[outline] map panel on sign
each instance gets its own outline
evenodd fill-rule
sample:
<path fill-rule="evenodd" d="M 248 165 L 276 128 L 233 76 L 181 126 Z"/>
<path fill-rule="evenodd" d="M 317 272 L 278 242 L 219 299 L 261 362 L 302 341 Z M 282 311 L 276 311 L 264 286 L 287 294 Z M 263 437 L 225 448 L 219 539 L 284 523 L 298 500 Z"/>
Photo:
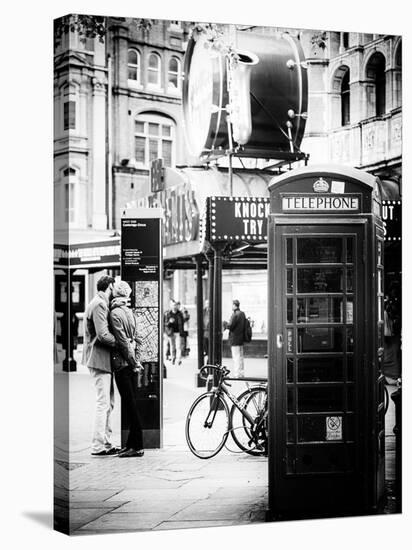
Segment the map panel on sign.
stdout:
<path fill-rule="evenodd" d="M 138 335 L 142 342 L 141 347 L 140 361 L 142 362 L 157 361 L 159 352 L 159 332 L 158 328 L 159 316 L 159 307 L 136 307 L 134 310 L 134 314 L 136 318 Z"/>
<path fill-rule="evenodd" d="M 159 285 L 158 281 L 136 281 L 135 284 L 135 303 L 136 307 L 159 307 L 159 295 L 158 291 Z"/>

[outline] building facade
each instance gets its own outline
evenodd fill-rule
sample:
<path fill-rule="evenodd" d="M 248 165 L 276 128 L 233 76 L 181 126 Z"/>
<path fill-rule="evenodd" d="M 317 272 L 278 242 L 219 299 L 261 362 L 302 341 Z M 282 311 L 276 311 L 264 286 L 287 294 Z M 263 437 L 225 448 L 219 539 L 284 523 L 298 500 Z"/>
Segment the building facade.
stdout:
<path fill-rule="evenodd" d="M 67 243 L 67 226 L 70 231 L 70 242 L 91 242 L 118 237 L 121 209 L 150 195 L 150 162 L 161 157 L 166 167 L 175 168 L 185 165 L 188 160 L 183 128 L 182 97 L 183 59 L 192 24 L 179 21 L 145 20 L 107 17 L 103 42 L 97 37 L 84 40 L 75 32 L 64 33 L 55 49 L 55 110 L 54 171 L 56 239 Z M 331 162 L 360 168 L 380 177 L 400 196 L 402 172 L 402 45 L 400 36 L 306 30 L 254 27 L 252 31 L 268 34 L 285 30 L 300 37 L 306 59 L 309 91 L 306 132 L 300 149 L 310 155 L 310 164 Z M 225 272 L 223 278 L 223 311 L 229 314 L 231 299 L 238 298 L 256 321 L 256 331 L 264 339 L 267 335 L 265 306 L 267 292 L 265 275 L 261 272 L 249 273 Z M 176 270 L 168 275 L 165 291 L 165 304 L 171 297 L 178 298 L 194 312 L 195 298 L 192 272 Z M 101 273 L 98 262 L 91 268 L 75 272 L 84 278 L 84 301 L 93 295 L 96 279 Z M 392 248 L 392 269 L 394 277 L 400 277 L 400 245 Z M 270 163 L 261 158 L 253 164 L 265 167 Z M 111 265 L 112 273 L 119 274 L 119 266 Z M 256 295 L 263 306 L 256 309 Z M 226 158 L 215 163 L 224 167 Z"/>

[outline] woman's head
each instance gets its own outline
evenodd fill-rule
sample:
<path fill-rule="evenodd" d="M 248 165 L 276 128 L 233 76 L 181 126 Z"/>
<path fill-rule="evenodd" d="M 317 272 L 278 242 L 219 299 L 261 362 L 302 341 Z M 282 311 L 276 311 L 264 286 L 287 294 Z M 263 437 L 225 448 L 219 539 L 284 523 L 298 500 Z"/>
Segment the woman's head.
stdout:
<path fill-rule="evenodd" d="M 130 295 L 132 290 L 128 283 L 125 281 L 120 280 L 120 281 L 115 282 L 113 286 L 113 297 L 115 298 L 120 297 L 129 298 Z"/>

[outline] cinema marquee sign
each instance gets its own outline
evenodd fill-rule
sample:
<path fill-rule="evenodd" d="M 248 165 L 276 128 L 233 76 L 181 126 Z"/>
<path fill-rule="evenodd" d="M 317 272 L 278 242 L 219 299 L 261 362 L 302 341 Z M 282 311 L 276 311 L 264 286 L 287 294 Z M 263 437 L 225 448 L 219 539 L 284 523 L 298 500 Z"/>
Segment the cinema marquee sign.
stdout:
<path fill-rule="evenodd" d="M 360 210 L 360 199 L 359 195 L 337 195 L 298 194 L 294 195 L 282 196 L 282 211 L 350 211 L 352 212 Z"/>
<path fill-rule="evenodd" d="M 267 222 L 270 206 L 268 197 L 208 197 L 207 202 L 207 219 L 206 238 L 211 242 L 241 241 L 254 242 L 265 242 L 267 239 Z"/>

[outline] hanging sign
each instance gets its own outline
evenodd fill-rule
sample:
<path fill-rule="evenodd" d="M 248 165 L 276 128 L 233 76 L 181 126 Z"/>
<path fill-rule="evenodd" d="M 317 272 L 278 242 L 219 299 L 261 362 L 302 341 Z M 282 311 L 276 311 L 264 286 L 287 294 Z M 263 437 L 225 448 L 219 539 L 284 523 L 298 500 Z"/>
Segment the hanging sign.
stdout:
<path fill-rule="evenodd" d="M 360 207 L 360 199 L 358 195 L 324 195 L 314 194 L 302 195 L 288 195 L 282 197 L 282 210 L 287 211 L 309 211 L 313 210 L 320 211 L 359 211 Z"/>
<path fill-rule="evenodd" d="M 270 206 L 268 197 L 208 197 L 207 202 L 207 237 L 210 242 L 224 241 L 234 241 L 265 242 L 267 239 L 267 222 Z"/>
<path fill-rule="evenodd" d="M 382 200 L 382 216 L 384 227 L 384 235 L 385 241 L 401 241 L 402 229 L 402 209 L 400 200 Z"/>

